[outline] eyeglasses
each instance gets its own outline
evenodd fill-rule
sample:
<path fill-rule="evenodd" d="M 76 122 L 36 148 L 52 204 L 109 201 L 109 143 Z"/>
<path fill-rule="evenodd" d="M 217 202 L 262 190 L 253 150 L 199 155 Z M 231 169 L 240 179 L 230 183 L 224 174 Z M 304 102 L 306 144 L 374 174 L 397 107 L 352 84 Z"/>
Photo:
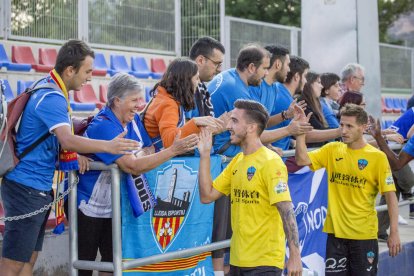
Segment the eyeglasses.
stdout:
<path fill-rule="evenodd" d="M 220 68 L 223 64 L 223 62 L 219 61 L 215 61 L 206 56 L 204 56 L 204 57 L 212 62 L 216 67 L 216 69 Z"/>

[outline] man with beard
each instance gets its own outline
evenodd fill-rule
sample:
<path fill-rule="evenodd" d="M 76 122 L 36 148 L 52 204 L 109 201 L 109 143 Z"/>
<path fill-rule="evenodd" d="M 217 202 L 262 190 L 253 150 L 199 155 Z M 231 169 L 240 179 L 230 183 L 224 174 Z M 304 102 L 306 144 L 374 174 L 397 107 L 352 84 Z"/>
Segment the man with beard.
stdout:
<path fill-rule="evenodd" d="M 293 115 L 288 110 L 294 100 L 293 96 L 296 94 L 300 94 L 306 83 L 306 76 L 310 67 L 308 62 L 299 56 L 291 56 L 289 66 L 290 69 L 283 83 L 279 81 L 275 84 L 277 90 L 276 101 L 273 111 L 272 110 L 270 115 L 285 112 L 284 120 L 273 128 L 277 129 L 285 127 L 289 124 Z M 308 143 L 315 142 L 321 142 L 334 139 L 340 136 L 340 132 L 339 129 L 329 129 L 327 130 L 313 130 L 306 135 L 306 140 Z M 292 136 L 287 136 L 272 143 L 273 146 L 285 150 L 289 150 Z"/>
<path fill-rule="evenodd" d="M 242 49 L 238 55 L 236 68 L 233 68 L 219 74 L 209 83 L 208 88 L 211 93 L 211 99 L 213 104 L 215 116 L 219 118 L 224 112 L 232 111 L 234 102 L 239 99 L 255 99 L 251 94 L 249 90 L 249 86 L 259 86 L 266 75 L 267 77 L 270 61 L 270 53 L 265 49 L 256 45 L 249 45 Z M 300 123 L 297 121 L 292 121 L 292 123 L 285 127 L 280 129 L 269 131 L 264 131 L 260 137 L 263 144 L 270 143 L 289 135 L 294 135 L 312 130 L 308 123 Z M 220 154 L 232 157 L 240 152 L 240 147 L 230 143 L 230 133 L 226 131 L 214 137 L 214 152 Z"/>
<path fill-rule="evenodd" d="M 286 266 L 288 271 L 288 275 L 301 275 L 302 269 L 296 221 L 287 184 L 288 177 L 286 167 L 280 157 L 262 144 L 260 136 L 267 124 L 269 116 L 264 106 L 257 102 L 246 100 L 237 100 L 234 104 L 234 109 L 231 114 L 231 121 L 226 125 L 231 135 L 230 140 L 232 144 L 240 145 L 242 151 L 234 157 L 227 167 L 213 182 L 210 172 L 210 155 L 212 136 L 206 129 L 202 130 L 198 147 L 200 154 L 199 181 L 200 189 L 200 198 L 203 203 L 210 203 L 225 195 L 231 194 L 232 225 L 233 233 L 231 240 L 230 255 L 230 275 L 281 275 L 284 267 L 285 255 L 285 234 L 289 250 L 289 259 Z"/>
<path fill-rule="evenodd" d="M 263 78 L 268 74 L 270 53 L 265 49 L 256 45 L 248 45 L 240 50 L 237 60 L 236 68 L 229 69 L 217 75 L 208 85 L 208 89 L 211 93 L 211 100 L 213 105 L 215 117 L 218 117 L 225 113 L 233 110 L 235 101 L 239 99 L 253 99 L 249 90 L 249 85 L 254 86 L 259 86 Z M 229 237 L 229 223 L 230 202 L 228 197 L 222 197 L 217 201 L 215 210 L 221 210 L 220 213 L 215 212 L 212 241 L 214 242 L 223 240 Z M 267 144 L 288 135 L 310 131 L 312 129 L 308 123 L 300 123 L 294 120 L 291 124 L 286 127 L 279 129 L 270 131 L 266 131 L 260 135 L 262 143 Z M 230 133 L 226 131 L 215 136 L 213 148 L 215 153 L 232 157 L 239 153 L 241 149 L 240 146 L 231 143 L 230 138 Z M 223 259 L 224 250 L 213 251 L 213 260 L 215 275 L 224 275 L 224 257 Z"/>
<path fill-rule="evenodd" d="M 326 275 L 376 275 L 378 260 L 378 242 L 377 238 L 378 222 L 375 207 L 375 201 L 378 191 L 385 196 L 391 221 L 391 229 L 388 241 L 389 255 L 394 257 L 402 250 L 398 230 L 398 210 L 397 199 L 395 195 L 395 187 L 390 167 L 385 154 L 369 144 L 364 140 L 363 135 L 368 126 L 368 115 L 360 105 L 348 104 L 340 111 L 341 117 L 340 121 L 342 142 L 331 142 L 314 151 L 308 152 L 305 143 L 305 135 L 296 136 L 296 161 L 298 165 L 309 166 L 314 171 L 325 167 L 328 177 L 328 207 L 326 220 L 323 229 L 327 234 L 325 271 Z"/>

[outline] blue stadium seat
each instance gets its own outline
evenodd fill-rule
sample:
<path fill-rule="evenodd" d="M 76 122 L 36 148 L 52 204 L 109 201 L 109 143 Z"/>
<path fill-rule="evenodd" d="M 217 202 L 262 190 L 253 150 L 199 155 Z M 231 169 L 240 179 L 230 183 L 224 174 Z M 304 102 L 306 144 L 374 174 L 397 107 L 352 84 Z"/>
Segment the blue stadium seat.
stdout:
<path fill-rule="evenodd" d="M 9 80 L 4 79 L 0 79 L 0 80 L 4 94 L 5 98 L 6 98 L 6 102 L 9 102 L 15 98 L 13 97 L 15 97 L 13 93 L 10 85 L 8 81 Z"/>
<path fill-rule="evenodd" d="M 135 76 L 139 78 L 149 78 L 151 75 L 151 71 L 150 71 L 146 61 L 145 58 L 141 57 L 131 57 L 131 68 L 134 75 Z"/>
<path fill-rule="evenodd" d="M 109 76 L 113 76 L 117 73 L 122 72 L 130 74 L 135 76 L 135 73 L 131 71 L 131 70 L 128 64 L 127 63 L 125 56 L 121 55 L 111 55 L 110 58 L 110 63 L 111 69 L 107 72 L 111 75 Z"/>
<path fill-rule="evenodd" d="M 385 101 L 386 107 L 391 109 L 393 113 L 400 113 L 401 111 L 401 109 L 399 107 L 395 106 L 395 104 L 393 98 L 387 98 L 389 97 L 385 98 Z"/>
<path fill-rule="evenodd" d="M 400 100 L 400 104 L 404 110 L 404 112 L 406 111 L 407 107 L 408 99 L 406 98 L 401 98 Z"/>
<path fill-rule="evenodd" d="M 94 69 L 92 73 L 93 76 L 106 76 L 108 69 L 109 69 L 104 56 L 102 53 L 95 53 L 94 65 Z"/>
<path fill-rule="evenodd" d="M 399 112 L 403 113 L 405 111 L 405 107 L 401 105 L 401 103 L 400 98 L 393 98 L 393 101 L 395 108 L 399 110 Z"/>
<path fill-rule="evenodd" d="M 26 81 L 18 80 L 17 83 L 17 95 L 19 95 L 27 89 L 25 88 L 29 88 L 33 83 L 33 81 Z"/>
<path fill-rule="evenodd" d="M 31 64 L 19 64 L 11 62 L 7 55 L 3 45 L 1 43 L 0 46 L 0 68 L 3 67 L 4 67 L 9 71 L 30 71 L 32 67 Z"/>

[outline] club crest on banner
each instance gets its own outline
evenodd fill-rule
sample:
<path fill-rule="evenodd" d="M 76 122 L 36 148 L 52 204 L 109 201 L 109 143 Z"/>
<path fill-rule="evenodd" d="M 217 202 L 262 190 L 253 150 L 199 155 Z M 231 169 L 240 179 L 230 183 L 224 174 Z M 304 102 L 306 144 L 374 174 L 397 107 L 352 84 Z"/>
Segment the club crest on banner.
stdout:
<path fill-rule="evenodd" d="M 368 161 L 365 159 L 359 159 L 358 162 L 358 167 L 361 171 L 362 170 L 368 165 Z"/>
<path fill-rule="evenodd" d="M 172 161 L 170 165 L 157 173 L 155 193 L 157 200 L 157 204 L 151 213 L 151 220 L 153 236 L 157 242 L 158 247 L 163 254 L 173 242 L 178 235 L 186 220 L 190 211 L 197 185 L 197 171 L 194 171 L 189 167 L 185 165 L 185 161 Z"/>

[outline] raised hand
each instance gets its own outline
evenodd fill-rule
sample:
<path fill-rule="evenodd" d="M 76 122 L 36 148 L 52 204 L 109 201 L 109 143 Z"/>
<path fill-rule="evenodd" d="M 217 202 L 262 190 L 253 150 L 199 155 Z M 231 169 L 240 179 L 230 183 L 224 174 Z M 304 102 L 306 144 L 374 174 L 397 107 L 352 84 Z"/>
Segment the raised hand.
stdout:
<path fill-rule="evenodd" d="M 376 121 L 370 114 L 369 117 L 369 121 L 368 130 L 371 135 L 375 138 L 376 138 L 382 135 L 381 129 L 381 125 L 379 120 L 377 119 Z"/>
<path fill-rule="evenodd" d="M 192 134 L 184 138 L 180 138 L 181 136 L 181 131 L 178 131 L 173 143 L 170 148 L 174 153 L 175 155 L 179 155 L 195 149 L 199 140 L 197 134 Z"/>
<path fill-rule="evenodd" d="M 210 131 L 206 128 L 202 128 L 200 133 L 199 136 L 198 149 L 200 153 L 200 155 L 210 155 L 211 150 L 212 146 L 212 135 Z"/>
<path fill-rule="evenodd" d="M 295 107 L 295 114 L 294 118 L 290 123 L 288 126 L 289 133 L 293 136 L 296 136 L 304 134 L 310 131 L 312 131 L 313 128 L 309 122 L 310 117 L 312 116 L 312 112 L 311 112 L 306 116 L 304 112 L 300 107 L 296 106 Z"/>
<path fill-rule="evenodd" d="M 106 151 L 107 152 L 114 154 L 133 154 L 133 151 L 139 150 L 141 149 L 140 144 L 140 143 L 134 140 L 123 138 L 127 133 L 127 130 L 126 130 L 120 134 L 110 141 Z"/>
<path fill-rule="evenodd" d="M 290 119 L 294 117 L 297 112 L 297 109 L 296 111 L 295 107 L 297 108 L 298 107 L 304 111 L 305 110 L 307 105 L 305 101 L 303 100 L 299 102 L 297 102 L 297 99 L 293 99 L 295 100 L 289 105 L 289 107 L 286 111 L 286 115 L 288 119 Z"/>
<path fill-rule="evenodd" d="M 225 112 L 220 116 L 217 118 L 220 119 L 222 123 L 221 124 L 221 128 L 218 133 L 214 133 L 212 134 L 216 134 L 226 131 L 228 122 L 230 121 L 231 117 L 231 111 L 229 112 Z"/>

